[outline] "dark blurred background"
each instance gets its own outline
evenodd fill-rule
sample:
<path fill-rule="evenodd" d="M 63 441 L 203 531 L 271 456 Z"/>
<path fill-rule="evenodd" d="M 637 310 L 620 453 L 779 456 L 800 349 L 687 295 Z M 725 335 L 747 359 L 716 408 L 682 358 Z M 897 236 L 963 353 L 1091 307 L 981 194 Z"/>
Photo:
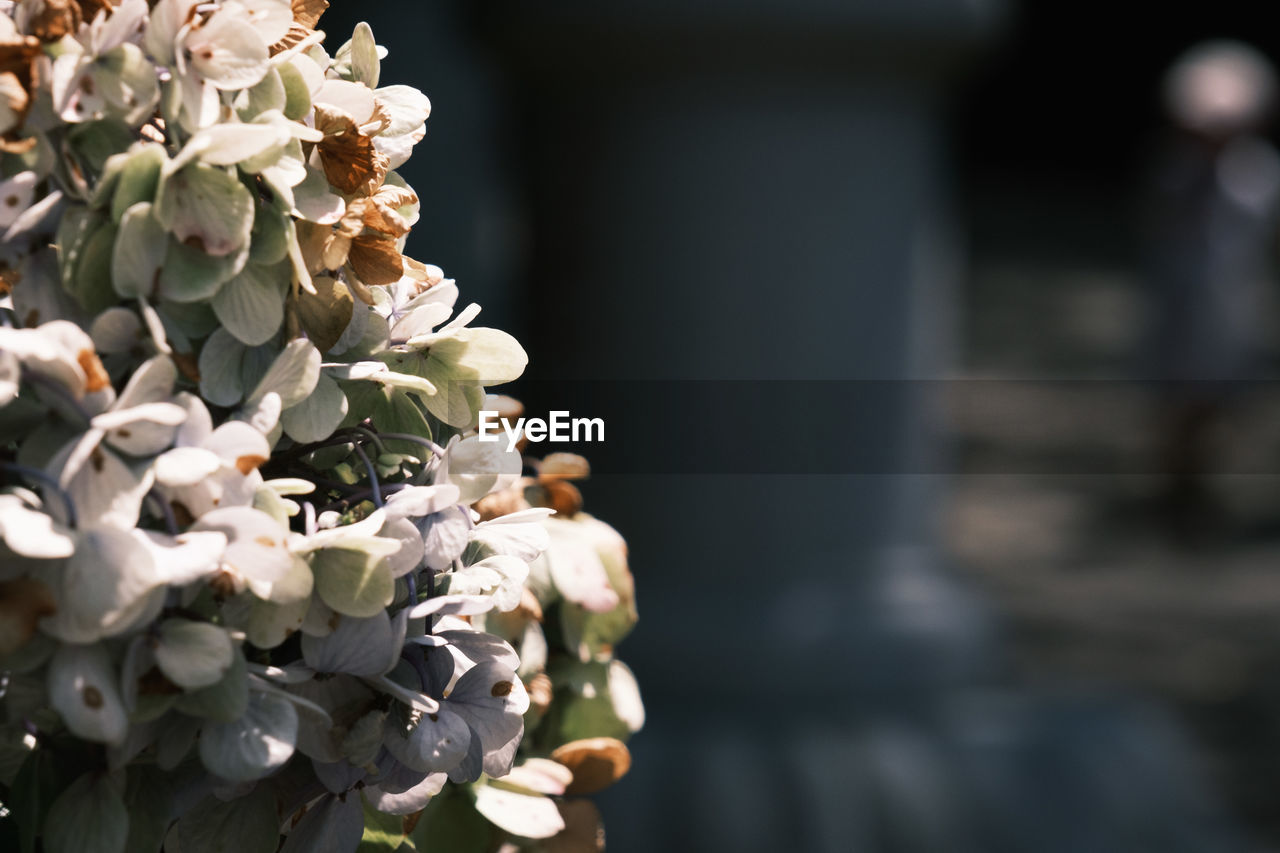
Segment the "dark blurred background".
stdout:
<path fill-rule="evenodd" d="M 382 81 L 413 83 L 433 99 L 427 137 L 402 172 L 424 203 L 407 252 L 444 268 L 485 311 L 480 322 L 516 332 L 531 354 L 530 378 L 514 390 L 535 413 L 580 402 L 582 387 L 619 388 L 634 404 L 608 422 L 612 440 L 584 449 L 597 473 L 584 487 L 586 506 L 629 538 L 642 623 L 619 651 L 636 672 L 649 709 L 629 777 L 601 797 L 611 850 L 1016 851 L 1280 851 L 1280 411 L 1272 388 L 1280 331 L 1268 297 L 1254 310 L 1260 349 L 1250 370 L 1210 379 L 1247 388 L 1218 397 L 1190 499 L 1168 450 L 1183 416 L 1147 341 L 1163 295 L 1151 277 L 1143 225 L 1159 149 L 1169 132 L 1159 94 L 1166 69 L 1191 46 L 1208 38 L 1238 38 L 1277 61 L 1280 39 L 1264 4 L 1220 1 L 1184 13 L 1137 4 L 956 0 L 463 3 L 335 1 L 322 22 L 334 47 L 363 18 L 389 50 Z M 790 447 L 828 448 L 817 422 L 873 426 L 871 447 L 831 447 L 830 473 L 763 466 Z M 690 382 L 727 383 L 720 421 L 688 401 Z M 740 388 L 797 381 L 829 383 L 808 402 Z M 726 454 L 704 467 L 678 448 L 721 433 Z"/>

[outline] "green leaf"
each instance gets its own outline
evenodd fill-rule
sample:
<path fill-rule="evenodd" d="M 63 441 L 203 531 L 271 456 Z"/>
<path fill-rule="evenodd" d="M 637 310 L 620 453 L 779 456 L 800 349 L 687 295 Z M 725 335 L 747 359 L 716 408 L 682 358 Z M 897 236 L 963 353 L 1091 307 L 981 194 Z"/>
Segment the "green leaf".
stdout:
<path fill-rule="evenodd" d="M 212 256 L 226 256 L 236 252 L 248 243 L 252 227 L 254 208 L 253 196 L 232 170 L 195 161 L 162 178 L 156 202 L 155 215 L 180 243 L 189 244 Z"/>
<path fill-rule="evenodd" d="M 116 293 L 124 298 L 151 297 L 158 288 L 160 271 L 169 248 L 169 237 L 152 213 L 152 203 L 144 201 L 131 206 L 121 217 L 110 267 L 112 281 Z"/>
<path fill-rule="evenodd" d="M 31 752 L 20 768 L 11 790 L 11 797 L 5 804 L 11 812 L 10 817 L 18 826 L 22 853 L 35 853 L 37 840 L 51 804 L 59 789 L 58 762 L 52 750 L 39 748 Z"/>
<path fill-rule="evenodd" d="M 44 852 L 49 853 L 126 853 L 129 817 L 123 801 L 120 785 L 112 775 L 99 772 L 90 772 L 81 776 L 52 803 L 44 824 Z"/>
<path fill-rule="evenodd" d="M 610 669 L 607 663 L 562 660 L 548 669 L 553 685 L 555 701 L 547 713 L 547 725 L 555 744 L 596 737 L 612 737 L 624 742 L 632 735 L 632 727 L 620 718 L 610 691 Z"/>
<path fill-rule="evenodd" d="M 154 767 L 134 765 L 129 768 L 124 800 L 129 814 L 129 832 L 125 849 L 131 853 L 159 853 L 169 825 L 173 793 L 172 781 L 166 774 Z"/>
<path fill-rule="evenodd" d="M 394 580 L 384 558 L 374 557 L 364 552 L 339 548 L 327 548 L 314 553 L 311 562 L 315 576 L 316 590 L 323 602 L 335 611 L 344 615 L 359 617 L 373 616 L 391 603 L 394 595 Z"/>
<path fill-rule="evenodd" d="M 437 850 L 452 853 L 487 853 L 492 842 L 493 826 L 475 810 L 474 797 L 467 788 L 448 784 L 441 793 L 432 799 L 423 812 L 410 837 L 421 850 L 428 851 Z"/>
<path fill-rule="evenodd" d="M 227 330 L 244 344 L 254 346 L 265 343 L 275 335 L 283 322 L 285 291 L 288 285 L 288 266 L 278 264 L 267 266 L 250 263 L 239 273 L 226 282 L 213 297 L 212 304 L 214 312 Z"/>
<path fill-rule="evenodd" d="M 371 806 L 362 798 L 364 821 L 364 831 L 361 843 L 356 853 L 396 853 L 406 838 L 403 826 L 404 821 L 401 816 L 384 814 Z"/>
<path fill-rule="evenodd" d="M 182 853 L 273 853 L 279 845 L 279 818 L 274 794 L 268 785 L 258 785 L 246 796 L 225 802 L 213 796 L 207 796 L 192 809 L 180 818 L 176 826 L 177 836 Z"/>

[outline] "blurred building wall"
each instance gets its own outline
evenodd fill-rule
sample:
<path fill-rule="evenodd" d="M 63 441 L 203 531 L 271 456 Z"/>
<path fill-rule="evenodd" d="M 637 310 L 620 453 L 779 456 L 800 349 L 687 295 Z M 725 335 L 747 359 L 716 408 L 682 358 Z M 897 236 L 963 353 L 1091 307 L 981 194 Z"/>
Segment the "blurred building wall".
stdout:
<path fill-rule="evenodd" d="M 941 375 L 955 267 L 948 210 L 942 104 L 949 81 L 982 37 L 993 10 L 964 3 L 607 3 L 499 4 L 479 23 L 485 42 L 499 55 L 517 115 L 531 251 L 528 267 L 530 374 L 545 380 L 902 380 Z M 674 449 L 659 442 L 590 449 L 599 474 L 590 486 L 588 508 L 620 527 L 631 541 L 642 623 L 621 653 L 639 675 L 650 721 L 634 742 L 634 774 L 604 799 L 611 851 L 883 849 L 864 753 L 867 720 L 930 714 L 934 695 L 973 678 L 985 663 L 981 617 L 937 568 L 931 519 L 937 479 L 902 474 L 795 476 L 608 475 L 611 467 L 642 468 L 633 456 L 650 456 L 655 473 Z M 924 399 L 902 392 L 886 411 L 857 411 L 839 396 L 812 400 L 807 409 L 726 412 L 723 429 L 752 428 L 765 455 L 771 443 L 805 442 L 813 423 L 875 418 L 897 436 L 884 471 L 907 472 L 930 450 Z M 919 836 L 940 845 L 958 835 L 954 799 L 923 803 Z M 679 410 L 657 410 L 654 435 L 678 443 Z M 846 449 L 832 446 L 833 472 Z"/>

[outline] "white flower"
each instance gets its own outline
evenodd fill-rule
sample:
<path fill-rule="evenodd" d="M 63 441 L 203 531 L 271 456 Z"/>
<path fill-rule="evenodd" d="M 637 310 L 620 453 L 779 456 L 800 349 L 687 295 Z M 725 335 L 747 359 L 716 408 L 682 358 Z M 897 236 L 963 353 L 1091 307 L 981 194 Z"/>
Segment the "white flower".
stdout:
<path fill-rule="evenodd" d="M 252 505 L 255 491 L 264 482 L 257 468 L 269 459 L 270 448 L 265 436 L 251 425 L 240 421 L 229 421 L 214 429 L 208 410 L 200 400 L 192 395 L 184 393 L 178 396 L 178 402 L 187 412 L 186 420 L 176 433 L 174 447 L 158 456 L 153 463 L 157 487 L 164 498 L 189 519 L 196 519 L 217 508 Z"/>

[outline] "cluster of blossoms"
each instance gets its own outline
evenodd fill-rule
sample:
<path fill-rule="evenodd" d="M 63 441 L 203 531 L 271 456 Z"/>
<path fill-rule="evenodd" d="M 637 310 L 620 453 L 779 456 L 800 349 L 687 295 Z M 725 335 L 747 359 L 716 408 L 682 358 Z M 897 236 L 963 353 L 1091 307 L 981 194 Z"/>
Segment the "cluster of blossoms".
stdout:
<path fill-rule="evenodd" d="M 411 86 L 379 86 L 380 49 L 366 24 L 331 56 L 315 27 L 326 0 L 0 0 L 0 604 L 0 848 L 51 853 L 330 851 L 427 849 L 581 851 L 602 849 L 602 831 L 589 795 L 627 772 L 626 738 L 644 723 L 636 682 L 611 651 L 636 620 L 624 542 L 611 528 L 585 514 L 572 480 L 587 473 L 584 460 L 560 453 L 537 462 L 473 434 L 481 406 L 516 406 L 485 391 L 522 374 L 526 353 L 506 332 L 471 325 L 479 307 L 453 312 L 459 290 L 438 270 L 401 254 L 419 199 L 395 172 L 423 137 L 430 104 Z"/>

